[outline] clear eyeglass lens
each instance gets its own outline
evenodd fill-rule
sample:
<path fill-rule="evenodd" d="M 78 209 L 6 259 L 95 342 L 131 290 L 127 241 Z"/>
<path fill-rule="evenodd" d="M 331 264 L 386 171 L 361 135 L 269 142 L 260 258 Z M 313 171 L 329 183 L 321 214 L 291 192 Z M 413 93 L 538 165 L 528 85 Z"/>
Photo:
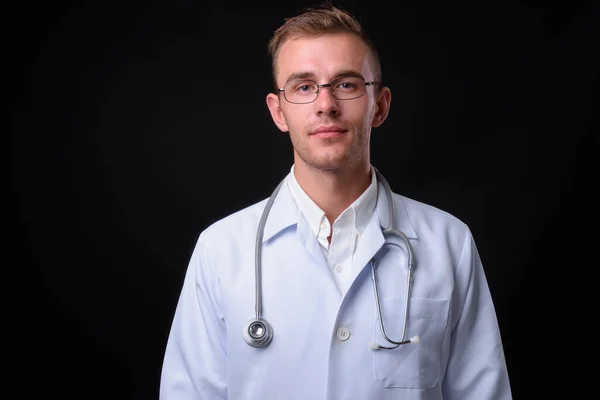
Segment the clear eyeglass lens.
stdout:
<path fill-rule="evenodd" d="M 301 79 L 288 82 L 284 88 L 284 95 L 287 100 L 294 103 L 309 103 L 315 101 L 318 95 L 319 88 L 317 83 L 311 80 L 304 80 Z M 365 92 L 365 82 L 362 78 L 354 77 L 341 77 L 332 81 L 329 88 L 320 88 L 323 90 L 330 89 L 334 97 L 341 100 L 353 99 L 362 96 Z"/>

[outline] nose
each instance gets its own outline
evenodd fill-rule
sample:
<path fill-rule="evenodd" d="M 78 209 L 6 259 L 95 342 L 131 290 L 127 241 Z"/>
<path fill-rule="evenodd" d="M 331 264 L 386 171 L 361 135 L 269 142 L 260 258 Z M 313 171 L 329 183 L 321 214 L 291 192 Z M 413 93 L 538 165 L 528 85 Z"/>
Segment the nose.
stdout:
<path fill-rule="evenodd" d="M 338 101 L 332 94 L 330 85 L 324 85 L 319 88 L 317 99 L 315 101 L 315 112 L 320 115 L 324 114 L 331 115 L 337 115 L 339 112 L 339 106 Z"/>

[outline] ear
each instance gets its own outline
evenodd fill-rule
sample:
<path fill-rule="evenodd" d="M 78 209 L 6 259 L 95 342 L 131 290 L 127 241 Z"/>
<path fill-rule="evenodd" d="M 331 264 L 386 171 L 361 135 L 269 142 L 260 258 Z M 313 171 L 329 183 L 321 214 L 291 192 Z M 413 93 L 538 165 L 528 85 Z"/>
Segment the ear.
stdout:
<path fill-rule="evenodd" d="M 284 116 L 282 110 L 280 106 L 279 97 L 273 93 L 269 93 L 266 98 L 266 102 L 270 112 L 273 120 L 276 125 L 282 132 L 286 132 L 289 130 Z"/>
<path fill-rule="evenodd" d="M 374 127 L 379 127 L 385 120 L 389 112 L 391 100 L 391 90 L 387 87 L 382 87 L 377 95 L 376 100 L 376 105 L 375 112 L 373 116 L 372 125 Z"/>

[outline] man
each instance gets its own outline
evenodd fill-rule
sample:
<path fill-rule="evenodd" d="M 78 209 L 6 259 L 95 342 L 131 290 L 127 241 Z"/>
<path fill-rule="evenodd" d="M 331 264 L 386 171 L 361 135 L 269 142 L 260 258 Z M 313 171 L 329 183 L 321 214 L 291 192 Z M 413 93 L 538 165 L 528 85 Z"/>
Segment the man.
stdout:
<path fill-rule="evenodd" d="M 160 388 L 160 400 L 209 399 L 453 399 L 468 400 L 511 399 L 510 386 L 495 311 L 477 249 L 468 227 L 449 213 L 393 193 L 393 210 L 379 172 L 370 163 L 369 144 L 371 129 L 384 123 L 390 108 L 391 92 L 382 85 L 378 53 L 352 16 L 330 5 L 288 19 L 269 42 L 277 91 L 267 95 L 266 102 L 277 128 L 290 134 L 295 158 L 290 172 L 272 198 L 239 211 L 213 224 L 200 235 L 186 274 L 166 350 Z M 381 232 L 392 224 L 404 234 L 407 242 Z M 409 275 L 407 267 L 413 256 L 415 268 Z M 372 259 L 376 264 L 377 279 L 372 279 Z M 255 259 L 257 236 L 261 261 Z M 267 207 L 269 212 L 264 222 L 261 218 Z"/>

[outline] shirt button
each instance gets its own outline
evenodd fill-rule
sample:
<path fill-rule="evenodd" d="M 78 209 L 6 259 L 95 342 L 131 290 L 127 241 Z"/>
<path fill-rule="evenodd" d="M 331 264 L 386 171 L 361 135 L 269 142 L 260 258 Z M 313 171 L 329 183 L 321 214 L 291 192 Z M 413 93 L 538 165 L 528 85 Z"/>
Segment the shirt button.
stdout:
<path fill-rule="evenodd" d="M 350 335 L 350 331 L 345 327 L 340 327 L 337 331 L 337 338 L 342 341 L 345 341 L 349 339 Z"/>
<path fill-rule="evenodd" d="M 343 267 L 341 265 L 337 265 L 335 268 L 335 270 L 337 273 L 341 273 L 343 271 Z"/>

